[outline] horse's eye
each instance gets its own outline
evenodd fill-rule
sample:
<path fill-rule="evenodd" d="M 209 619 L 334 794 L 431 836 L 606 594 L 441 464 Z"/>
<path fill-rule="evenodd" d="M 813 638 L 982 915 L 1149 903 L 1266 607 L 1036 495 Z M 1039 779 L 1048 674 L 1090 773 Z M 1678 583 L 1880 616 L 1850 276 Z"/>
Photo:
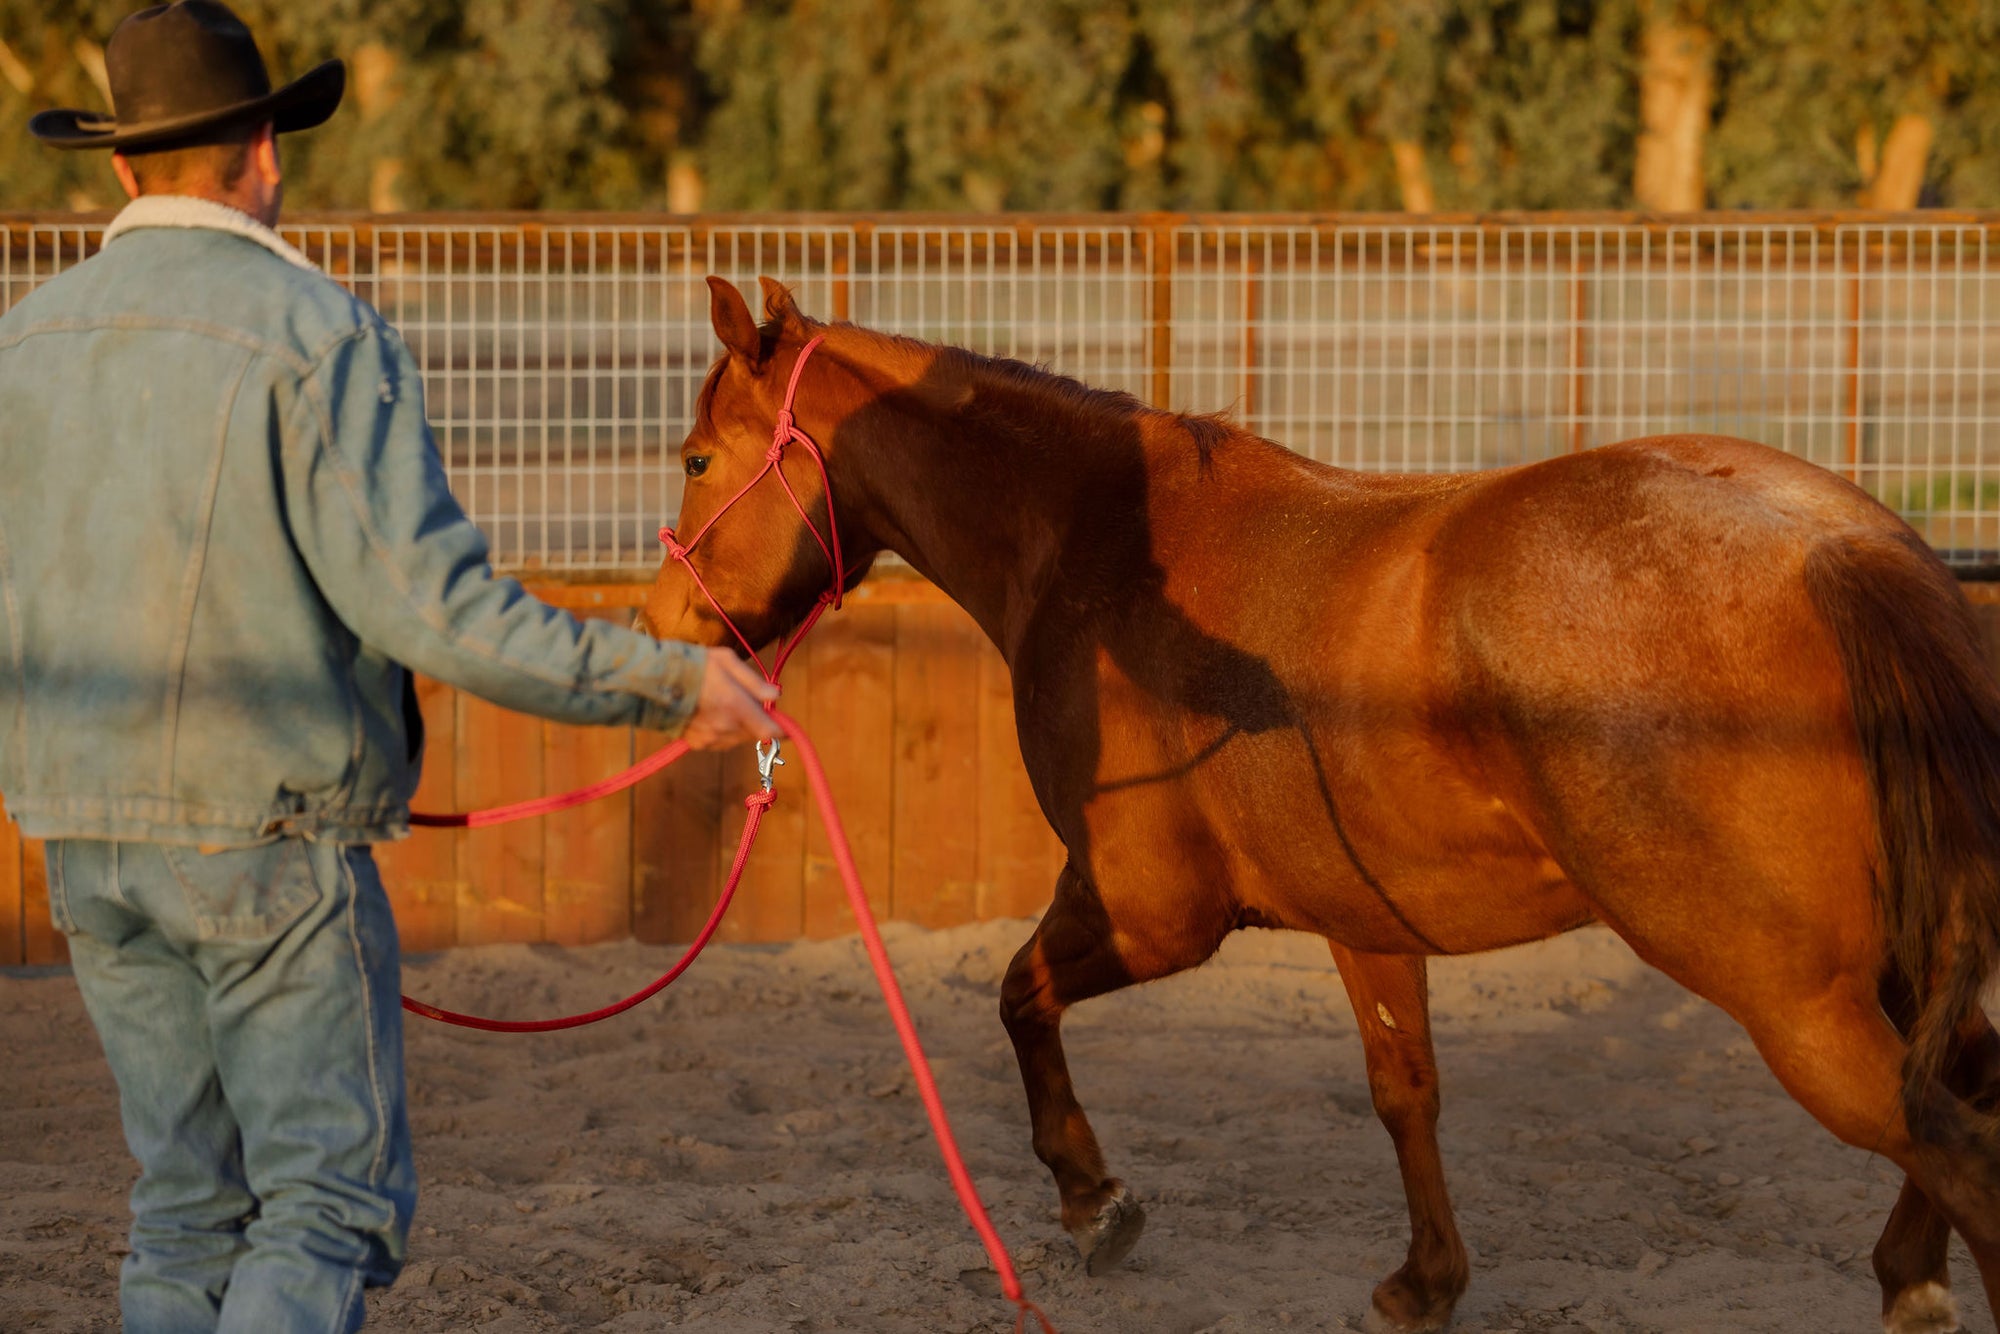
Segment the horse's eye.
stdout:
<path fill-rule="evenodd" d="M 709 464 L 709 458 L 705 456 L 692 455 L 686 457 L 684 461 L 684 468 L 687 476 L 691 478 L 698 477 L 704 474 Z"/>

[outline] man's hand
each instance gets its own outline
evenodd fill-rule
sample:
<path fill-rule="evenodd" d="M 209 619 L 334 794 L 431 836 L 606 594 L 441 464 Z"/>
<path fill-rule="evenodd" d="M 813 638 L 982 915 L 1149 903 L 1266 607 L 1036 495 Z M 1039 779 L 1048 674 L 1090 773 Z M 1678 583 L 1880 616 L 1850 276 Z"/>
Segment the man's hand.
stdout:
<path fill-rule="evenodd" d="M 779 736 L 779 729 L 763 706 L 778 699 L 779 689 L 765 680 L 730 649 L 717 647 L 708 650 L 696 711 L 681 736 L 695 750 L 729 749 L 755 740 L 769 740 Z"/>

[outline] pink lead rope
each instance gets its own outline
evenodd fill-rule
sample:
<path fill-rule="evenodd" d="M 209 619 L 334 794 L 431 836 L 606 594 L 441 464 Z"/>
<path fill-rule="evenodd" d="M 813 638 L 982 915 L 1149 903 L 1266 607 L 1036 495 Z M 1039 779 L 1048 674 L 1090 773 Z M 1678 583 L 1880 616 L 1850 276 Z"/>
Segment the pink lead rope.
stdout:
<path fill-rule="evenodd" d="M 795 423 L 793 408 L 805 362 L 824 339 L 817 335 L 803 347 L 794 365 L 763 468 L 683 546 L 669 526 L 659 531 L 669 555 L 683 565 L 725 625 L 773 685 L 799 642 L 827 609 L 839 607 L 846 579 L 829 481 L 821 449 Z M 767 475 L 774 472 L 828 561 L 833 581 L 792 636 L 784 642 L 769 669 L 690 563 L 690 554 L 722 516 Z M 770 716 L 796 748 L 827 832 L 835 863 L 957 1197 L 996 1271 L 1005 1296 L 1017 1305 L 1016 1334 L 1022 1334 L 1032 1313 L 1044 1334 L 1059 1334 L 1045 1313 L 1026 1297 L 1005 1246 L 983 1204 L 951 1130 L 943 1103 L 876 923 L 819 758 L 800 726 L 773 706 Z M 548 1020 L 502 1021 L 449 1011 L 403 996 L 405 1010 L 445 1023 L 494 1032 L 526 1033 L 555 1031 L 587 1025 L 629 1010 L 664 989 L 685 972 L 713 937 L 732 900 L 765 813 L 775 801 L 770 769 L 777 761 L 775 742 L 769 754 L 759 749 L 763 788 L 746 799 L 748 812 L 736 856 L 714 909 L 691 945 L 667 972 L 637 993 L 597 1010 Z M 676 741 L 621 774 L 569 793 L 480 811 L 452 814 L 412 813 L 414 826 L 456 828 L 480 827 L 565 810 L 632 785 L 690 753 L 686 742 Z M 787 446 L 795 443 L 806 449 L 820 475 L 827 504 L 827 536 L 823 537 L 780 466 Z"/>

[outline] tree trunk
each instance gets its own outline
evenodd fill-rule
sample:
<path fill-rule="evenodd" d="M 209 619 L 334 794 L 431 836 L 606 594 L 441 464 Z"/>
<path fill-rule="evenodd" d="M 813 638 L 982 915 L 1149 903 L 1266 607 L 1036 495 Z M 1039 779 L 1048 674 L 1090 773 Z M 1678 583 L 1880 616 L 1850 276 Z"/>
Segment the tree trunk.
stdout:
<path fill-rule="evenodd" d="M 1389 146 L 1395 164 L 1403 210 L 1413 213 L 1430 213 L 1435 211 L 1435 197 L 1421 144 L 1408 140 L 1393 140 Z"/>
<path fill-rule="evenodd" d="M 1638 140 L 1633 194 L 1642 207 L 1662 211 L 1690 211 L 1702 208 L 1705 198 L 1703 146 L 1713 104 L 1713 38 L 1704 28 L 1655 17 L 1644 31 L 1640 89 L 1641 131 Z"/>
<path fill-rule="evenodd" d="M 4 41 L 0 39 L 0 75 L 23 96 L 32 95 L 35 83 L 34 74 L 29 68 Z"/>
<path fill-rule="evenodd" d="M 86 38 L 79 37 L 74 40 L 72 51 L 108 108 L 112 107 L 112 99 L 106 67 L 104 49 L 96 43 Z"/>
<path fill-rule="evenodd" d="M 1897 118 L 1880 147 L 1878 166 L 1872 127 L 1866 127 L 1857 140 L 1857 162 L 1865 182 L 1858 201 L 1864 208 L 1898 211 L 1917 208 L 1935 130 L 1929 118 L 1908 111 Z"/>
<path fill-rule="evenodd" d="M 378 120 L 395 103 L 398 93 L 394 83 L 399 64 L 397 56 L 381 43 L 369 41 L 355 50 L 350 62 L 355 105 L 364 124 Z M 400 156 L 388 155 L 375 158 L 370 165 L 368 209 L 376 213 L 401 212 L 402 202 L 398 187 L 405 163 Z"/>
<path fill-rule="evenodd" d="M 667 178 L 667 210 L 675 214 L 695 214 L 702 210 L 705 194 L 705 183 L 692 154 L 685 151 L 677 151 L 670 156 Z"/>

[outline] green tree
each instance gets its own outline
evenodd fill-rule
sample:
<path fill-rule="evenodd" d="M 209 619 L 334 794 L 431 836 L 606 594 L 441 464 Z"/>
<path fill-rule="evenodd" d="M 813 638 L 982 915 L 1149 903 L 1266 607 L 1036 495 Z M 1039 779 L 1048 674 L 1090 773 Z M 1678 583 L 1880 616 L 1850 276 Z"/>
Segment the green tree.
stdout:
<path fill-rule="evenodd" d="M 1937 132 L 1935 151 L 1926 132 L 1921 149 L 1935 200 L 1975 207 L 2000 197 L 1982 192 L 1995 146 L 1992 87 L 1995 8 L 1982 0 L 1745 0 L 1707 7 L 1718 41 L 1718 115 L 1710 143 L 1708 174 L 1713 200 L 1721 207 L 1832 207 L 1852 204 L 1886 163 L 1882 154 L 1900 118 L 1916 116 Z"/>
<path fill-rule="evenodd" d="M 667 33 L 686 6 L 629 0 L 335 0 L 319 6 L 237 0 L 233 6 L 256 33 L 275 78 L 287 78 L 332 55 L 347 56 L 354 79 L 348 105 L 327 128 L 284 141 L 289 198 L 295 207 L 365 207 L 380 184 L 380 163 L 395 162 L 397 202 L 407 207 L 626 207 L 654 203 L 664 195 L 664 157 L 671 145 L 648 143 L 639 131 L 649 95 L 673 99 L 681 89 L 635 75 L 636 59 L 656 50 L 641 39 Z M 100 47 L 131 6 L 121 0 L 92 0 L 58 22 L 37 18 L 37 0 L 0 0 L 0 38 L 33 77 L 25 90 L 0 67 L 0 113 L 17 126 L 42 105 L 106 106 L 77 51 Z M 118 193 L 100 154 L 55 154 L 21 135 L 0 136 L 0 170 L 10 202 L 34 205 L 118 202 Z M 362 105 L 371 55 L 379 82 L 372 106 Z"/>
<path fill-rule="evenodd" d="M 1781 207 L 1924 201 L 1971 207 L 2000 205 L 2000 0 L 1203 0 L 430 0 L 235 0 L 282 78 L 336 53 L 351 60 L 353 101 L 328 129 L 285 141 L 290 198 L 295 206 L 442 208 L 706 208 L 1146 209 L 1590 208 L 1631 206 L 1641 133 L 1640 83 L 1656 89 L 1662 29 L 1688 33 L 1702 77 L 1693 101 L 1713 105 L 1709 133 L 1685 97 L 1670 122 L 1675 181 L 1698 152 L 1712 205 Z M 102 106 L 101 43 L 138 0 L 0 0 L 0 117 L 14 126 L 47 105 Z M 121 200 L 101 155 L 53 153 L 18 133 L 0 136 L 0 204 L 13 208 L 110 207 Z"/>
<path fill-rule="evenodd" d="M 700 0 L 698 59 L 718 97 L 707 117 L 703 156 L 714 204 L 726 208 L 1095 208 L 1112 202 L 1123 169 L 1120 148 L 1112 123 L 1128 39 L 1121 8 L 1091 0 L 991 0 L 987 3 L 909 0 Z"/>

